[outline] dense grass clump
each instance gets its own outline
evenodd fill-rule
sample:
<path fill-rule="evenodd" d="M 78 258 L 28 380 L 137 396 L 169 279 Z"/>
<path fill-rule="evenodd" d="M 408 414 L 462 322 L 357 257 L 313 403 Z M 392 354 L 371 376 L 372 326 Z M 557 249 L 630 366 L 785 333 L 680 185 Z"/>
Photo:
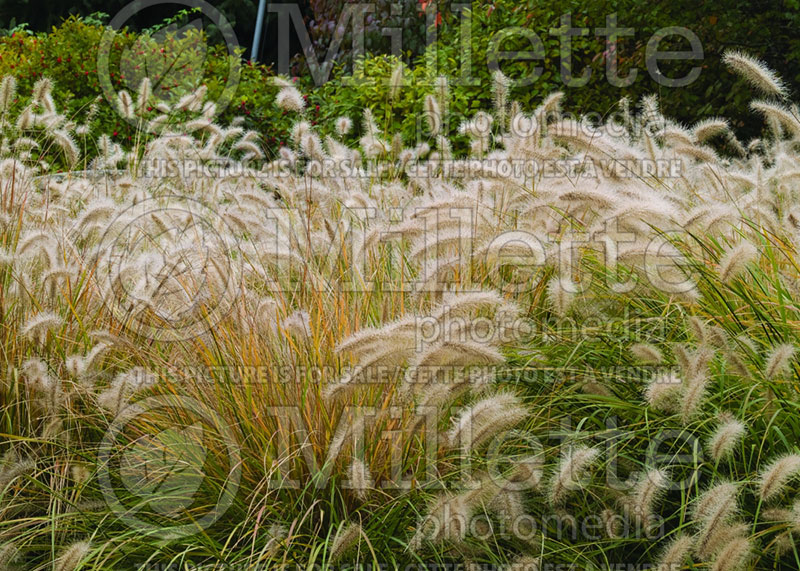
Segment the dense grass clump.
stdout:
<path fill-rule="evenodd" d="M 10 108 L 17 86 L 9 77 L 0 84 L 0 308 L 2 463 L 0 470 L 0 565 L 34 569 L 191 568 L 295 568 L 418 564 L 510 565 L 533 570 L 563 564 L 586 570 L 627 565 L 720 570 L 790 568 L 800 562 L 796 540 L 800 465 L 797 369 L 800 200 L 800 122 L 780 80 L 757 60 L 731 53 L 726 61 L 761 91 L 752 108 L 767 119 L 764 138 L 742 143 L 721 117 L 688 127 L 664 118 L 654 97 L 621 102 L 618 121 L 599 125 L 563 114 L 557 93 L 529 112 L 510 99 L 506 77 L 494 74 L 494 109 L 480 112 L 458 129 L 468 151 L 460 154 L 440 131 L 450 94 L 445 78 L 425 101 L 426 140 L 413 146 L 380 128 L 369 109 L 363 113 L 359 146 L 345 145 L 354 118 L 342 117 L 324 138 L 308 120 L 303 96 L 290 81 L 278 80 L 276 105 L 296 116 L 291 143 L 268 162 L 257 132 L 219 123 L 203 89 L 153 111 L 146 80 L 135 95 L 120 91 L 117 111 L 140 128 L 131 151 L 101 136 L 89 162 L 80 119 L 59 114 L 46 78 L 36 83 L 29 104 Z M 73 165 L 69 173 L 51 173 L 54 160 Z"/>

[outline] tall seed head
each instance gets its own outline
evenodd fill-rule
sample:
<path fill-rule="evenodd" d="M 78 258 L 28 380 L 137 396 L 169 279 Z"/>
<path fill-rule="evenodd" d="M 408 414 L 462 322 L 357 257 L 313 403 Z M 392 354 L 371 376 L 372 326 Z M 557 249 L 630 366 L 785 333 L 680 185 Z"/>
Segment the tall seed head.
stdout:
<path fill-rule="evenodd" d="M 782 79 L 770 69 L 761 61 L 742 52 L 728 50 L 723 56 L 723 62 L 730 68 L 746 80 L 764 94 L 782 98 L 787 97 L 788 91 Z"/>

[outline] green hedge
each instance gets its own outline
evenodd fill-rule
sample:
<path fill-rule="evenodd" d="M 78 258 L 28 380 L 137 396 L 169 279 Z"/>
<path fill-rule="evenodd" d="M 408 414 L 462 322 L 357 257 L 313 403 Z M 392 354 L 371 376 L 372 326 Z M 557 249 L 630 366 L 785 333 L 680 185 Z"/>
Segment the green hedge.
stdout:
<path fill-rule="evenodd" d="M 401 130 L 409 141 L 425 133 L 418 129 L 425 94 L 433 92 L 433 75 L 442 74 L 452 77 L 450 110 L 454 117 L 467 116 L 491 102 L 491 79 L 487 58 L 494 50 L 530 50 L 530 43 L 521 34 L 533 32 L 542 42 L 543 60 L 502 63 L 500 68 L 513 80 L 529 74 L 534 66 L 542 66 L 541 76 L 528 86 L 512 86 L 511 96 L 530 109 L 555 90 L 566 91 L 565 107 L 576 112 L 611 113 L 622 95 L 636 100 L 645 93 L 657 93 L 667 114 L 689 123 L 713 114 L 739 118 L 736 126 L 744 136 L 756 136 L 760 123 L 747 108 L 751 90 L 724 69 L 719 58 L 724 49 L 739 46 L 764 59 L 795 88 L 800 80 L 800 38 L 794 31 L 800 22 L 797 0 L 785 0 L 783 4 L 760 9 L 742 0 L 721 0 L 712 7 L 685 0 L 643 3 L 636 0 L 580 2 L 573 0 L 495 0 L 490 3 L 474 3 L 471 14 L 471 63 L 473 84 L 458 83 L 465 57 L 462 22 L 457 14 L 446 13 L 436 27 L 438 42 L 415 57 L 406 73 L 406 85 L 395 99 L 389 99 L 389 78 L 397 63 L 391 56 L 369 55 L 352 73 L 339 63 L 327 83 L 316 87 L 309 76 L 294 78 L 302 92 L 308 94 L 306 116 L 310 122 L 332 125 L 331 119 L 345 114 L 358 122 L 363 107 L 372 108 L 378 122 L 389 130 Z M 37 79 L 47 75 L 56 82 L 55 98 L 77 116 L 104 94 L 97 72 L 98 47 L 106 29 L 96 20 L 71 17 L 48 33 L 34 34 L 22 31 L 0 39 L 0 75 L 11 74 L 17 77 L 22 95 L 28 92 Z M 245 126 L 263 133 L 270 150 L 286 143 L 293 119 L 274 105 L 277 88 L 272 83 L 273 70 L 268 66 L 241 62 L 239 88 L 219 119 L 225 123 L 237 116 L 245 117 Z M 144 58 L 148 65 L 181 61 L 182 54 L 206 43 L 201 31 L 182 35 L 167 27 L 141 34 L 125 31 L 116 35 L 110 56 L 114 87 L 135 91 L 137 78 L 125 74 L 132 67 L 125 60 L 149 49 L 155 53 Z M 699 78 L 688 87 L 674 88 L 659 85 L 644 66 L 647 41 L 659 29 L 668 26 L 685 26 L 698 35 L 705 52 L 704 60 L 663 65 L 667 76 L 683 76 L 695 65 L 703 66 Z M 242 61 L 221 45 L 209 49 L 202 71 L 190 70 L 185 78 L 173 71 L 160 88 L 174 90 L 177 98 L 186 85 L 196 85 L 197 73 L 201 73 L 212 99 L 221 95 L 231 60 Z M 606 80 L 604 38 L 595 35 L 595 29 L 606 25 L 606 16 L 617 12 L 619 26 L 634 28 L 634 36 L 621 39 L 618 56 L 621 76 L 637 68 L 638 79 L 629 87 L 615 87 Z M 571 51 L 576 75 L 588 66 L 593 76 L 584 87 L 565 87 L 559 74 L 561 38 L 550 33 L 564 13 L 572 13 L 572 26 L 591 28 L 588 36 L 573 38 Z M 92 134 L 106 133 L 122 145 L 133 141 L 135 129 L 121 119 L 112 105 L 101 105 L 92 123 Z M 674 35 L 660 43 L 660 49 L 688 49 L 688 44 Z M 458 128 L 457 120 L 448 126 L 450 136 Z M 178 17 L 169 23 L 181 25 Z"/>

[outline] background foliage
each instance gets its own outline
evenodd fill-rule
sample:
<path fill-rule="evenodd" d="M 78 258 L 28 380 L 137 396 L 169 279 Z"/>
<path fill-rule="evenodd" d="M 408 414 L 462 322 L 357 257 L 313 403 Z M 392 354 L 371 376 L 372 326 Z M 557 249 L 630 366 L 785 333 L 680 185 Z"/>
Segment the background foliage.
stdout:
<path fill-rule="evenodd" d="M 542 40 L 545 60 L 506 62 L 499 66 L 512 80 L 527 76 L 534 66 L 542 66 L 541 76 L 530 85 L 512 86 L 511 97 L 532 108 L 552 91 L 565 90 L 567 108 L 604 115 L 612 112 L 622 95 L 637 101 L 645 93 L 657 93 L 665 113 L 685 123 L 714 115 L 732 117 L 741 137 L 756 137 L 761 124 L 747 108 L 748 92 L 742 82 L 721 69 L 720 54 L 729 47 L 740 47 L 768 62 L 796 91 L 800 80 L 800 39 L 794 31 L 800 24 L 800 0 L 758 2 L 723 0 L 711 6 L 686 0 L 641 3 L 637 0 L 596 0 L 589 3 L 572 0 L 524 1 L 498 0 L 472 3 L 470 35 L 472 83 L 464 86 L 452 81 L 450 136 L 457 130 L 459 120 L 491 102 L 490 70 L 486 59 L 496 50 L 530 50 L 530 43 L 518 34 L 497 44 L 502 35 L 521 28 L 534 32 Z M 384 128 L 390 131 L 401 130 L 406 138 L 426 136 L 419 128 L 424 95 L 431 92 L 436 73 L 460 78 L 465 60 L 461 19 L 445 4 L 405 2 L 393 14 L 389 4 L 378 2 L 369 17 L 365 40 L 369 55 L 361 66 L 352 67 L 349 27 L 330 81 L 315 87 L 301 58 L 295 57 L 293 72 L 300 74 L 295 80 L 307 96 L 313 122 L 332 125 L 328 120 L 345 114 L 356 120 L 364 106 L 375 109 Z M 57 79 L 56 98 L 75 112 L 86 108 L 102 93 L 96 77 L 97 47 L 109 12 L 120 10 L 124 3 L 102 4 L 86 0 L 76 3 L 54 3 L 44 12 L 29 2 L 0 2 L 0 26 L 6 26 L 6 35 L 0 39 L 0 74 L 16 75 L 23 93 L 43 74 Z M 685 26 L 698 35 L 704 50 L 701 76 L 688 87 L 666 87 L 658 84 L 645 67 L 646 42 L 660 27 Z M 263 131 L 269 144 L 286 144 L 290 122 L 274 105 L 275 88 L 270 81 L 275 69 L 270 65 L 244 63 L 238 92 L 220 120 L 243 116 L 247 127 Z M 337 21 L 343 10 L 343 2 L 319 0 L 300 5 L 319 59 L 324 60 Z M 620 77 L 638 69 L 636 81 L 629 87 L 613 87 L 606 78 L 606 38 L 595 36 L 595 30 L 606 25 L 606 15 L 617 13 L 620 26 L 633 28 L 634 36 L 621 39 L 618 56 Z M 590 67 L 592 76 L 584 87 L 564 86 L 560 74 L 560 37 L 550 33 L 564 13 L 572 13 L 572 26 L 590 28 L 590 34 L 572 39 L 573 72 L 577 76 Z M 409 68 L 401 95 L 387 105 L 390 76 L 397 60 L 388 55 L 391 41 L 380 30 L 386 26 L 403 28 L 403 61 Z M 239 42 L 249 41 L 252 33 L 241 27 L 254 24 L 255 1 L 225 2 L 216 5 L 235 26 Z M 107 105 L 96 117 L 93 127 L 125 144 L 133 133 Z M 221 76 L 228 63 L 224 47 L 210 49 L 205 67 L 209 77 Z M 661 65 L 668 77 L 682 77 L 697 61 Z M 168 56 L 185 48 L 185 38 L 176 34 L 163 43 Z M 123 51 L 137 42 L 137 31 L 130 30 L 120 36 L 115 49 Z M 660 49 L 688 50 L 686 42 L 675 36 L 661 42 Z M 266 58 L 276 57 L 273 35 L 268 26 L 265 42 Z M 64 14 L 87 14 L 99 9 L 105 11 L 81 18 L 75 15 L 48 29 Z M 154 13 L 147 22 L 132 22 L 141 28 L 169 15 Z M 430 11 L 435 27 L 426 31 L 424 6 Z M 434 32 L 437 42 L 425 49 L 425 36 Z M 222 85 L 208 85 L 212 96 Z"/>

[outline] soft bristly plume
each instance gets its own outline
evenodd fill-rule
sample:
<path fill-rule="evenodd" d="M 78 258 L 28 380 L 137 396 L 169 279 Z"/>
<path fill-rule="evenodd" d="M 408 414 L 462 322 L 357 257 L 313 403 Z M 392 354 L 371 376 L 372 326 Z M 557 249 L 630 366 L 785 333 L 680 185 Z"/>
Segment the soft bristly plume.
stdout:
<path fill-rule="evenodd" d="M 800 470 L 800 455 L 796 454 L 789 454 L 774 461 L 761 472 L 757 485 L 759 496 L 762 500 L 769 500 L 781 494 L 789 482 Z"/>
<path fill-rule="evenodd" d="M 619 538 L 622 532 L 622 526 L 623 518 L 615 511 L 611 509 L 604 509 L 600 514 L 600 518 L 603 523 L 603 530 L 607 538 Z"/>
<path fill-rule="evenodd" d="M 32 92 L 32 98 L 34 103 L 40 105 L 44 105 L 46 98 L 50 96 L 52 88 L 52 82 L 48 77 L 43 77 L 35 82 Z"/>
<path fill-rule="evenodd" d="M 767 121 L 767 123 L 776 138 L 781 139 L 785 130 L 796 138 L 800 136 L 800 120 L 798 120 L 798 116 L 794 110 L 785 106 L 764 101 L 754 101 L 750 103 L 751 109 L 763 115 Z"/>
<path fill-rule="evenodd" d="M 492 76 L 493 86 L 493 99 L 495 116 L 499 124 L 504 125 L 507 113 L 508 99 L 510 84 L 510 79 L 506 76 L 499 69 L 494 71 Z"/>
<path fill-rule="evenodd" d="M 761 512 L 761 516 L 765 521 L 782 525 L 788 525 L 788 529 L 775 537 L 773 544 L 773 548 L 775 552 L 779 557 L 789 553 L 796 549 L 796 539 L 799 532 L 800 534 L 800 500 L 795 500 L 791 509 L 788 509 L 779 507 L 766 509 Z"/>
<path fill-rule="evenodd" d="M 175 108 L 182 110 L 193 112 L 199 111 L 205 98 L 207 91 L 207 85 L 202 85 L 194 91 L 187 92 L 175 105 Z"/>
<path fill-rule="evenodd" d="M 349 474 L 351 488 L 353 489 L 358 497 L 362 499 L 366 499 L 368 491 L 372 484 L 372 478 L 370 470 L 362 460 L 357 458 L 354 458 L 350 465 Z"/>
<path fill-rule="evenodd" d="M 726 523 L 713 527 L 708 526 L 701 532 L 701 536 L 697 538 L 695 545 L 695 551 L 698 557 L 702 559 L 709 559 L 717 556 L 730 544 L 738 540 L 747 538 L 750 531 L 750 526 L 744 522 L 734 522 L 732 523 Z"/>
<path fill-rule="evenodd" d="M 74 571 L 86 556 L 91 548 L 89 541 L 81 541 L 72 544 L 59 555 L 54 564 L 54 571 Z"/>
<path fill-rule="evenodd" d="M 681 378 L 674 373 L 665 373 L 654 376 L 648 383 L 645 393 L 645 397 L 648 404 L 656 410 L 667 413 L 674 413 L 678 411 L 683 384 Z"/>
<path fill-rule="evenodd" d="M 664 125 L 664 118 L 661 113 L 658 97 L 656 94 L 651 94 L 643 97 L 640 102 L 644 123 L 652 128 L 663 129 Z"/>
<path fill-rule="evenodd" d="M 284 77 L 278 76 L 274 76 L 272 79 L 272 84 L 281 88 L 294 86 L 291 80 Z"/>
<path fill-rule="evenodd" d="M 772 545 L 775 553 L 778 557 L 782 557 L 795 549 L 795 543 L 792 533 L 787 531 L 779 534 L 774 540 Z"/>
<path fill-rule="evenodd" d="M 719 462 L 731 456 L 736 446 L 741 440 L 745 433 L 746 429 L 745 425 L 741 422 L 732 417 L 728 418 L 724 417 L 709 440 L 707 446 L 708 450 L 715 462 Z"/>
<path fill-rule="evenodd" d="M 116 415 L 129 406 L 129 399 L 138 392 L 146 389 L 155 384 L 156 378 L 146 370 L 138 367 L 128 371 L 119 373 L 110 384 L 110 386 L 96 395 L 97 404 L 103 409 L 109 412 L 113 415 Z"/>
<path fill-rule="evenodd" d="M 74 139 L 70 133 L 63 129 L 54 129 L 51 134 L 55 143 L 61 148 L 69 165 L 74 165 L 79 160 L 80 152 L 78 147 Z"/>
<path fill-rule="evenodd" d="M 305 156 L 311 159 L 320 160 L 324 160 L 325 154 L 320 137 L 315 132 L 308 132 L 301 139 L 300 148 Z"/>
<path fill-rule="evenodd" d="M 33 127 L 35 119 L 34 114 L 32 109 L 29 106 L 24 109 L 20 113 L 17 118 L 16 125 L 17 129 L 22 131 L 30 129 Z"/>
<path fill-rule="evenodd" d="M 661 571 L 718 566 L 741 558 L 725 546 L 757 541 L 759 554 L 800 534 L 800 509 L 788 509 L 800 461 L 771 464 L 782 430 L 789 437 L 794 370 L 793 333 L 800 287 L 795 264 L 800 238 L 800 167 L 796 105 L 769 99 L 752 103 L 772 130 L 737 154 L 729 122 L 715 117 L 686 127 L 664 116 L 655 97 L 621 105 L 622 119 L 563 118 L 556 93 L 531 112 L 512 99 L 505 75 L 492 78 L 497 109 L 470 114 L 451 138 L 447 80 L 437 79 L 424 103 L 436 135 L 412 143 L 389 108 L 365 109 L 361 126 L 344 116 L 322 125 L 290 79 L 275 79 L 276 110 L 293 108 L 289 136 L 264 141 L 239 120 L 223 126 L 222 110 L 190 93 L 174 106 L 133 91 L 135 117 L 159 131 L 126 141 L 93 135 L 84 112 L 59 114 L 49 93 L 8 102 L 0 153 L 3 205 L 0 209 L 0 298 L 9 372 L 5 426 L 20 456 L 1 465 L 0 490 L 23 502 L 0 502 L 26 558 L 45 566 L 109 512 L 78 513 L 94 499 L 95 455 L 81 449 L 123 410 L 139 412 L 147 395 L 188 394 L 235 423 L 245 451 L 273 475 L 290 475 L 301 487 L 258 499 L 242 515 L 256 522 L 252 553 L 231 558 L 268 567 L 282 558 L 304 564 L 308 532 L 329 540 L 318 548 L 320 564 L 355 559 L 359 537 L 383 558 L 387 542 L 369 543 L 373 531 L 348 523 L 378 510 L 390 527 L 418 508 L 425 518 L 410 542 L 436 550 L 431 558 L 522 565 L 601 562 L 606 546 L 659 562 Z M 666 496 L 667 473 L 640 466 L 658 431 L 675 429 L 701 437 L 703 478 Z M 609 539 L 599 547 L 574 537 L 568 544 L 502 537 L 500 527 L 543 514 L 541 504 L 574 532 L 579 517 L 595 513 Z M 625 440 L 621 470 L 635 485 L 627 494 L 588 477 L 604 448 L 576 432 L 586 426 L 596 443 L 610 414 L 635 437 Z M 313 476 L 302 456 L 325 459 L 326 449 L 340 460 L 326 464 L 335 510 L 326 507 L 320 532 L 298 520 L 319 495 L 303 493 Z M 549 431 L 572 413 L 576 422 L 562 427 L 564 458 L 557 458 L 552 447 L 533 450 L 526 431 Z M 170 328 L 174 317 L 210 326 L 168 345 L 150 332 Z M 429 472 L 443 487 L 433 492 L 415 485 L 397 503 L 385 487 L 397 478 L 421 484 Z M 680 177 L 622 175 L 643 162 L 662 165 L 680 162 Z M 657 541 L 628 536 L 625 524 L 648 525 L 663 515 L 668 527 Z M 387 88 L 398 113 L 412 95 L 399 88 L 403 67 L 397 63 Z M 231 266 L 228 305 L 206 312 L 222 286 L 219 265 Z M 221 170 L 160 173 L 159 165 L 184 164 L 188 158 Z M 127 552 L 94 548 L 85 556 L 112 568 Z M 578 172 L 525 173 L 516 166 L 579 164 Z M 220 241 L 208 252 L 194 230 L 201 217 Z M 268 414 L 269 408 L 302 406 L 300 424 Z M 175 193 L 210 206 L 209 216 L 179 207 Z M 163 372 L 141 379 L 127 367 L 144 362 Z M 694 296 L 666 288 L 691 274 Z M 528 382 L 540 368 L 559 377 L 555 383 Z M 65 501 L 49 501 L 41 494 L 50 480 Z M 215 294 L 196 294 L 192 286 L 206 278 Z M 54 312 L 52 326 L 34 323 L 43 312 Z M 609 224 L 617 223 L 617 232 L 594 244 Z M 429 437 L 435 439 L 437 455 L 424 457 Z M 141 219 L 138 209 L 156 202 L 157 210 Z M 188 273 L 171 272 L 171 263 L 186 261 Z M 200 258 L 211 258 L 213 276 L 205 275 Z M 480 542 L 468 523 L 479 519 Z M 468 461 L 473 481 L 461 480 Z M 510 128 L 528 118 L 528 131 Z M 275 517 L 286 526 L 273 534 Z M 263 155 L 263 169 L 249 161 Z"/>
<path fill-rule="evenodd" d="M 570 492 L 580 489 L 582 485 L 580 481 L 589 469 L 597 460 L 600 454 L 599 450 L 583 446 L 577 446 L 568 450 L 561 459 L 557 470 L 550 480 L 548 501 L 554 506 L 563 504 Z"/>
<path fill-rule="evenodd" d="M 526 556 L 520 556 L 514 559 L 511 563 L 508 571 L 540 571 L 542 564 L 542 557 Z M 481 566 L 476 566 L 477 569 L 481 569 Z M 472 570 L 466 569 L 464 571 L 470 571 Z"/>
<path fill-rule="evenodd" d="M 644 474 L 633 490 L 629 499 L 629 507 L 635 520 L 640 525 L 644 525 L 652 515 L 656 504 L 661 496 L 667 489 L 669 482 L 668 474 L 663 470 L 654 469 Z"/>
<path fill-rule="evenodd" d="M 706 558 L 713 556 L 728 542 L 743 535 L 747 532 L 747 525 L 733 520 L 738 508 L 737 504 L 738 488 L 733 482 L 723 482 L 704 491 L 694 504 L 692 513 L 695 523 L 699 525 L 699 532 L 695 538 L 694 549 L 699 557 Z"/>
<path fill-rule="evenodd" d="M 789 372 L 792 360 L 795 354 L 796 350 L 794 346 L 790 344 L 781 344 L 774 347 L 767 358 L 764 370 L 765 377 L 770 380 L 774 379 Z"/>
<path fill-rule="evenodd" d="M 90 469 L 86 465 L 80 464 L 73 464 L 70 469 L 70 471 L 72 478 L 77 484 L 82 484 L 88 481 L 92 474 Z"/>
<path fill-rule="evenodd" d="M 341 116 L 337 119 L 335 125 L 336 130 L 339 136 L 343 136 L 349 133 L 352 128 L 352 120 L 348 117 Z"/>
<path fill-rule="evenodd" d="M 9 108 L 16 94 L 17 85 L 16 80 L 12 75 L 5 75 L 0 83 L 0 114 L 4 114 Z"/>
<path fill-rule="evenodd" d="M 154 133 L 160 133 L 165 127 L 169 119 L 168 115 L 159 115 L 147 123 L 147 130 Z"/>
<path fill-rule="evenodd" d="M 550 117 L 558 116 L 561 109 L 561 103 L 564 97 L 564 92 L 556 92 L 547 96 L 534 112 L 534 117 L 540 129 L 547 122 Z"/>
<path fill-rule="evenodd" d="M 136 113 L 140 116 L 143 116 L 148 110 L 148 105 L 152 92 L 152 86 L 149 77 L 144 77 L 140 83 L 137 93 Z"/>
<path fill-rule="evenodd" d="M 280 90 L 276 98 L 276 103 L 278 107 L 287 111 L 300 112 L 305 108 L 305 101 L 301 93 L 294 86 L 287 86 Z"/>
<path fill-rule="evenodd" d="M 25 323 L 20 332 L 22 336 L 31 338 L 40 342 L 44 341 L 48 333 L 53 331 L 61 327 L 63 323 L 63 319 L 58 315 L 52 312 L 41 312 L 29 318 Z"/>
<path fill-rule="evenodd" d="M 770 69 L 763 62 L 740 51 L 734 51 L 728 50 L 723 56 L 723 62 L 764 94 L 783 98 L 788 94 L 787 89 L 781 78 Z"/>
<path fill-rule="evenodd" d="M 663 356 L 661 351 L 653 345 L 645 343 L 639 343 L 631 346 L 631 352 L 638 361 L 647 364 L 660 364 L 663 360 Z"/>
<path fill-rule="evenodd" d="M 709 364 L 714 357 L 714 350 L 708 345 L 702 345 L 696 350 L 692 352 L 687 351 L 685 346 L 675 345 L 672 351 L 681 367 L 684 376 L 688 379 L 695 377 L 701 377 L 706 378 L 708 375 L 708 368 Z M 705 337 L 705 328 L 701 334 Z"/>
<path fill-rule="evenodd" d="M 337 532 L 332 542 L 329 552 L 328 562 L 333 563 L 337 561 L 358 543 L 363 533 L 361 525 L 351 522 L 342 525 Z"/>
<path fill-rule="evenodd" d="M 748 265 L 758 260 L 758 251 L 751 242 L 744 241 L 726 250 L 720 260 L 718 273 L 721 281 L 725 283 L 729 283 L 735 278 L 741 275 L 745 272 Z"/>
<path fill-rule="evenodd" d="M 124 119 L 132 119 L 134 116 L 134 106 L 133 101 L 129 93 L 122 89 L 117 96 L 117 109 Z"/>
<path fill-rule="evenodd" d="M 707 343 L 707 325 L 704 320 L 697 316 L 692 316 L 687 319 L 687 324 L 692 334 L 700 345 Z"/>
<path fill-rule="evenodd" d="M 739 571 L 744 569 L 752 548 L 750 540 L 746 538 L 735 538 L 720 551 L 710 571 Z"/>
<path fill-rule="evenodd" d="M 403 86 L 404 74 L 404 66 L 402 62 L 398 62 L 394 67 L 391 74 L 389 82 L 389 96 L 390 100 L 395 100 L 399 95 Z"/>
<path fill-rule="evenodd" d="M 727 134 L 730 128 L 727 119 L 716 117 L 710 117 L 712 118 L 705 119 L 695 124 L 693 128 L 693 133 L 696 140 L 702 143 L 718 135 Z"/>
<path fill-rule="evenodd" d="M 17 568 L 17 564 L 19 561 L 21 553 L 18 547 L 12 541 L 6 541 L 0 548 L 0 568 L 4 571 L 11 571 Z"/>
<path fill-rule="evenodd" d="M 303 339 L 307 339 L 311 337 L 312 333 L 311 324 L 311 319 L 309 313 L 303 310 L 296 310 L 286 318 L 283 323 L 283 328 L 289 335 Z"/>
<path fill-rule="evenodd" d="M 0 488 L 5 488 L 8 484 L 12 482 L 17 478 L 33 471 L 36 467 L 36 461 L 30 458 L 16 458 L 7 460 L 0 469 Z"/>
<path fill-rule="evenodd" d="M 706 395 L 708 383 L 708 378 L 704 370 L 695 370 L 689 372 L 693 373 L 684 380 L 680 404 L 681 421 L 687 423 L 699 414 Z M 689 368 L 695 368 L 695 361 L 693 361 Z"/>
<path fill-rule="evenodd" d="M 446 76 L 437 76 L 434 82 L 434 90 L 437 101 L 439 104 L 441 113 L 444 115 L 448 114 L 449 108 L 450 91 L 449 82 Z"/>
<path fill-rule="evenodd" d="M 85 365 L 85 361 L 81 355 L 69 355 L 65 360 L 65 367 L 70 376 L 74 378 L 78 378 L 82 377 L 86 369 Z"/>
<path fill-rule="evenodd" d="M 729 340 L 727 332 L 722 328 L 718 326 L 707 326 L 707 342 L 715 348 L 724 349 L 728 348 Z"/>
<path fill-rule="evenodd" d="M 209 120 L 213 120 L 213 119 L 217 113 L 217 105 L 213 102 L 209 101 L 204 104 L 201 113 L 203 117 Z"/>
<path fill-rule="evenodd" d="M 509 393 L 501 393 L 481 400 L 465 410 L 454 422 L 453 426 L 448 435 L 448 440 L 451 446 L 458 445 L 466 451 L 471 450 L 495 435 L 511 427 L 525 419 L 529 412 L 522 404 L 518 397 Z"/>
<path fill-rule="evenodd" d="M 424 103 L 425 116 L 428 128 L 431 134 L 435 136 L 438 135 L 441 129 L 442 119 L 440 107 L 435 97 L 429 94 L 425 96 Z"/>
<path fill-rule="evenodd" d="M 474 514 L 484 506 L 488 508 L 492 501 L 500 492 L 491 482 L 483 479 L 480 487 L 470 489 L 458 493 L 444 492 L 437 495 L 432 501 L 427 514 L 418 524 L 414 534 L 409 542 L 409 549 L 416 552 L 420 550 L 425 540 L 440 543 L 446 542 L 461 545 L 469 531 L 469 524 Z"/>
<path fill-rule="evenodd" d="M 714 528 L 726 522 L 736 513 L 737 505 L 738 487 L 733 482 L 723 482 L 704 491 L 696 501 L 693 510 L 693 516 L 696 521 L 706 523 L 710 528 Z"/>
<path fill-rule="evenodd" d="M 540 484 L 543 476 L 543 456 L 540 454 L 535 454 L 520 459 L 516 461 L 513 471 L 508 480 L 525 487 L 527 489 L 539 489 Z"/>
<path fill-rule="evenodd" d="M 751 376 L 747 365 L 738 352 L 732 349 L 730 349 L 725 352 L 727 368 L 733 374 L 743 378 L 748 378 Z"/>
<path fill-rule="evenodd" d="M 700 558 L 707 558 L 712 556 L 720 550 L 726 543 L 747 533 L 747 525 L 733 519 L 738 507 L 737 502 L 738 488 L 733 482 L 723 482 L 703 492 L 693 506 L 693 516 L 700 529 L 695 539 L 694 550 Z"/>
<path fill-rule="evenodd" d="M 251 141 L 245 140 L 238 141 L 232 146 L 232 150 L 237 150 L 246 153 L 246 156 L 258 158 L 261 158 L 265 155 L 261 148 L 257 143 Z"/>
<path fill-rule="evenodd" d="M 685 563 L 690 556 L 694 541 L 691 536 L 683 535 L 679 535 L 673 539 L 663 551 L 656 567 L 656 571 L 675 571 L 682 568 Z"/>

